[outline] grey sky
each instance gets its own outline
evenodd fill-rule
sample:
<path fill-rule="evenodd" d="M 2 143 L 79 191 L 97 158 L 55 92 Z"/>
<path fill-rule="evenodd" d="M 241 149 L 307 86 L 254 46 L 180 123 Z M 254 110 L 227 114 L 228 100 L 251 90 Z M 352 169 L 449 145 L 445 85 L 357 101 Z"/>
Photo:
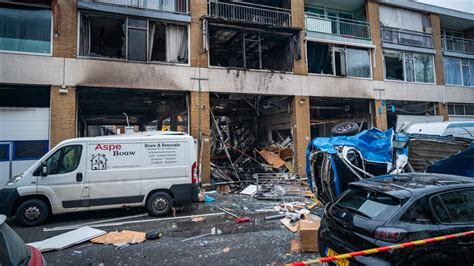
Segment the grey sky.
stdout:
<path fill-rule="evenodd" d="M 420 2 L 424 3 L 443 7 L 452 9 L 466 12 L 474 14 L 474 0 L 419 0 L 416 2 Z"/>

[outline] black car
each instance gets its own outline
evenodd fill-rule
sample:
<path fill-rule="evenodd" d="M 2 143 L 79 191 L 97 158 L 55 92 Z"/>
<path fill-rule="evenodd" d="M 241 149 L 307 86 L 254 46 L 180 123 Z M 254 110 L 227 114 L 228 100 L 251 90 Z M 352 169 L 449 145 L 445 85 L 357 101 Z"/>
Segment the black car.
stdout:
<path fill-rule="evenodd" d="M 436 174 L 401 174 L 382 176 L 351 183 L 348 190 L 341 195 L 335 202 L 327 204 L 321 223 L 318 238 L 319 249 L 321 256 L 333 255 L 379 247 L 444 235 L 474 230 L 474 178 Z M 474 265 L 474 235 L 450 240 L 375 254 L 368 256 L 361 256 L 348 260 L 338 261 L 338 265 L 448 265 Z"/>

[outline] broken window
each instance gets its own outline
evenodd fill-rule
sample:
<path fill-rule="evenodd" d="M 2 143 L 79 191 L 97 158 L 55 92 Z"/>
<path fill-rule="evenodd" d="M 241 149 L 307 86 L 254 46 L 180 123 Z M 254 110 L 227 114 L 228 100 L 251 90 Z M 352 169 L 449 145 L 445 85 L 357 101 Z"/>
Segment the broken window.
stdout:
<path fill-rule="evenodd" d="M 188 63 L 188 34 L 186 26 L 169 24 L 158 22 L 150 22 L 149 39 L 150 46 L 149 59 L 151 61 L 161 61 L 173 63 Z"/>
<path fill-rule="evenodd" d="M 403 61 L 403 53 L 401 52 L 384 50 L 383 52 L 385 63 L 385 78 L 388 80 L 404 80 Z"/>
<path fill-rule="evenodd" d="M 89 14 L 81 14 L 80 39 L 80 55 L 83 56 L 125 59 L 132 61 L 157 61 L 175 63 L 188 63 L 188 35 L 187 26 L 164 23 L 133 18 L 100 16 Z"/>
<path fill-rule="evenodd" d="M 81 18 L 80 37 L 80 55 L 84 56 L 116 58 L 121 59 L 125 59 L 125 51 L 126 47 L 125 42 L 126 35 L 125 32 L 126 18 L 112 17 L 98 16 L 86 14 L 82 14 Z"/>
<path fill-rule="evenodd" d="M 51 10 L 45 8 L 41 8 L 29 6 L 13 5 L 8 5 L 0 4 L 0 50 L 8 51 L 49 54 L 51 53 L 52 19 Z"/>
<path fill-rule="evenodd" d="M 332 62 L 332 50 L 329 44 L 318 43 L 308 42 L 308 55 L 309 72 L 319 74 L 326 74 L 333 75 Z"/>
<path fill-rule="evenodd" d="M 368 49 L 357 48 L 312 42 L 308 42 L 308 57 L 309 71 L 310 73 L 334 75 L 341 76 L 346 76 L 367 78 L 371 78 L 371 70 L 370 53 Z"/>
<path fill-rule="evenodd" d="M 132 19 L 128 19 L 128 60 L 137 61 L 147 61 L 147 20 Z"/>
<path fill-rule="evenodd" d="M 241 31 L 219 26 L 209 26 L 210 64 L 213 66 L 232 67 L 248 69 L 263 69 L 281 71 L 292 71 L 293 62 L 291 48 L 291 35 L 251 31 Z"/>
<path fill-rule="evenodd" d="M 433 57 L 432 55 L 389 50 L 384 50 L 383 53 L 385 64 L 385 78 L 388 80 L 398 80 L 412 82 L 434 83 L 434 68 Z"/>

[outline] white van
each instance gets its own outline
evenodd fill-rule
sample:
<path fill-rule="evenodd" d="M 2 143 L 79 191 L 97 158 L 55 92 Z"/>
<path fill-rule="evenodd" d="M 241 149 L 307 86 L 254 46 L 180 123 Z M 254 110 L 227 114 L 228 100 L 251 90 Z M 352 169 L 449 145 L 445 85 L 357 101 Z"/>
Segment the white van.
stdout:
<path fill-rule="evenodd" d="M 154 133 L 70 139 L 60 143 L 24 172 L 10 180 L 4 189 L 0 190 L 0 213 L 9 217 L 15 215 L 20 223 L 30 226 L 44 223 L 50 214 L 57 214 L 84 211 L 116 208 L 146 206 L 150 215 L 158 216 L 167 214 L 172 206 L 198 201 L 198 180 L 196 174 L 197 156 L 195 139 L 183 133 L 169 132 L 154 132 Z"/>
<path fill-rule="evenodd" d="M 474 140 L 474 121 L 460 121 L 458 122 L 434 122 L 418 123 L 410 125 L 406 129 L 402 129 L 403 132 L 411 134 L 422 134 L 426 135 L 447 136 L 459 137 L 466 138 Z"/>

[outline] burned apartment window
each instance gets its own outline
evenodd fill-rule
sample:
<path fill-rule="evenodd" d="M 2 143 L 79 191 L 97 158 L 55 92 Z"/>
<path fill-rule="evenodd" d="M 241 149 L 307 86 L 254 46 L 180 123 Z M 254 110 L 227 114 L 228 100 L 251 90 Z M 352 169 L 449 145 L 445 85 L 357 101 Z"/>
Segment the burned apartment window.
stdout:
<path fill-rule="evenodd" d="M 327 44 L 308 42 L 308 53 L 309 71 L 310 73 L 323 74 L 333 75 L 332 62 L 332 52 L 331 45 Z"/>
<path fill-rule="evenodd" d="M 134 18 L 101 16 L 89 14 L 82 14 L 81 18 L 80 39 L 80 55 L 83 56 L 125 59 L 131 61 L 157 61 L 173 63 L 188 63 L 188 35 L 187 26 L 157 22 Z"/>
<path fill-rule="evenodd" d="M 308 60 L 310 73 L 343 76 L 367 78 L 371 78 L 371 72 L 370 53 L 368 49 L 364 49 L 341 46 L 312 42 L 308 42 Z"/>
<path fill-rule="evenodd" d="M 123 59 L 127 56 L 125 52 L 126 46 L 125 38 L 126 40 L 126 18 L 97 16 L 86 14 L 81 15 L 80 38 L 80 56 L 101 57 Z"/>
<path fill-rule="evenodd" d="M 284 34 L 279 34 L 263 32 L 249 31 L 241 31 L 219 26 L 209 26 L 210 65 L 214 66 L 249 69 L 261 69 L 279 71 L 284 71 L 288 72 L 292 70 L 293 63 L 291 45 L 291 36 Z"/>
<path fill-rule="evenodd" d="M 27 6 L 0 4 L 0 50 L 5 51 L 21 52 L 45 54 L 51 54 L 52 21 L 52 14 L 50 9 Z"/>
<path fill-rule="evenodd" d="M 396 80 L 412 82 L 434 83 L 434 64 L 432 55 L 398 51 L 384 50 L 383 53 L 385 65 L 385 79 L 390 80 Z"/>
<path fill-rule="evenodd" d="M 150 22 L 149 37 L 149 61 L 157 61 L 173 63 L 188 63 L 188 34 L 187 27 L 182 25 L 176 25 L 158 22 Z"/>
<path fill-rule="evenodd" d="M 128 60 L 135 61 L 147 61 L 147 29 L 148 25 L 147 20 L 133 19 L 128 19 Z"/>

